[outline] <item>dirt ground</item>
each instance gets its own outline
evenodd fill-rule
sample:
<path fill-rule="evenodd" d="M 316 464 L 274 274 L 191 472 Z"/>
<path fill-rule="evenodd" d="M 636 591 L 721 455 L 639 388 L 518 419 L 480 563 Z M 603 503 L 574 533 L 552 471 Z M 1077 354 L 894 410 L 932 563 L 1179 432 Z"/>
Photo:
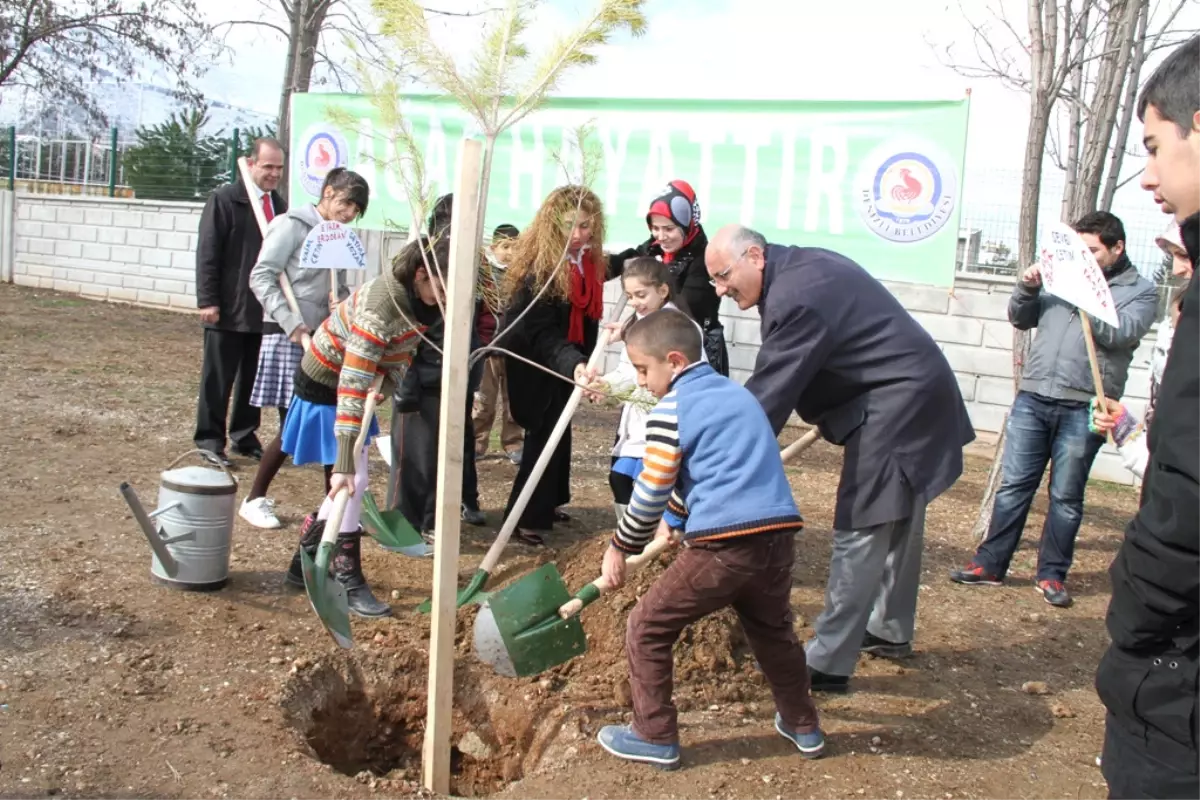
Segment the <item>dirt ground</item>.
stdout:
<path fill-rule="evenodd" d="M 230 583 L 218 593 L 179 592 L 150 582 L 150 551 L 117 490 L 127 479 L 153 508 L 161 469 L 190 447 L 202 335 L 194 317 L 87 301 L 64 295 L 0 285 L 0 393 L 9 408 L 0 443 L 6 476 L 0 542 L 0 797 L 418 797 L 420 747 L 424 728 L 428 621 L 414 609 L 428 595 L 432 562 L 408 559 L 364 543 L 366 571 L 380 597 L 392 598 L 394 619 L 354 622 L 356 649 L 337 652 L 304 598 L 281 586 L 300 518 L 319 498 L 320 475 L 315 469 L 284 468 L 272 490 L 287 526 L 272 533 L 236 523 Z M 988 464 L 976 456 L 958 485 L 929 510 L 916 655 L 903 663 L 862 658 L 849 696 L 818 699 L 828 737 L 827 758 L 806 763 L 771 729 L 772 703 L 735 624 L 719 615 L 689 629 L 675 650 L 685 769 L 670 773 L 616 761 L 594 743 L 597 728 L 628 716 L 622 643 L 624 616 L 660 566 L 583 613 L 590 653 L 535 679 L 511 680 L 497 676 L 470 653 L 474 609 L 459 613 L 453 793 L 466 796 L 631 798 L 636 797 L 1102 797 L 1106 791 L 1095 763 L 1104 721 L 1091 679 L 1105 644 L 1106 570 L 1137 499 L 1132 489 L 1092 484 L 1070 587 L 1078 602 L 1069 610 L 1051 609 L 1031 587 L 1036 541 L 1023 544 L 1007 587 L 970 589 L 948 583 L 944 574 L 971 554 L 970 531 Z M 499 583 L 552 559 L 573 589 L 594 578 L 612 518 L 605 474 L 614 414 L 589 410 L 576 423 L 572 520 L 540 554 L 513 544 L 502 561 Z M 800 537 L 793 598 L 802 639 L 822 607 L 839 450 L 819 443 L 790 475 L 809 527 Z M 489 528 L 464 528 L 462 574 L 469 575 L 493 537 L 515 468 L 494 455 L 479 466 Z M 1028 520 L 1034 541 L 1043 521 L 1044 495 Z M 386 468 L 376 459 L 373 486 L 381 496 Z M 241 460 L 237 472 L 247 487 L 254 465 Z M 1045 683 L 1045 695 L 1022 690 L 1031 681 Z M 265 415 L 264 438 L 274 433 L 274 415 Z"/>

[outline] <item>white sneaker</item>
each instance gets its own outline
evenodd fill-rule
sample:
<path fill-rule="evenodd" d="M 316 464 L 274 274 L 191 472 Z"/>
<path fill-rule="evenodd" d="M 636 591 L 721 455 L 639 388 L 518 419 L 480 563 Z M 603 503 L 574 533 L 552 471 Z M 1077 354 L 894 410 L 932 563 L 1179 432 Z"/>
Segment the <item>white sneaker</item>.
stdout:
<path fill-rule="evenodd" d="M 247 499 L 240 505 L 239 516 L 253 526 L 262 529 L 276 529 L 282 526 L 274 511 L 275 503 L 272 499 L 261 497 L 253 500 Z"/>

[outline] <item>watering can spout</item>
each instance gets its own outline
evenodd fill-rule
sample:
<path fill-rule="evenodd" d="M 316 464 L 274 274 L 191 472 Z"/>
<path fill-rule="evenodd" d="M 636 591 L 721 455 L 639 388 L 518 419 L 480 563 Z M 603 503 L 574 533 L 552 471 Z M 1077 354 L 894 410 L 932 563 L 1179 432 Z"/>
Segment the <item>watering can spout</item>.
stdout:
<path fill-rule="evenodd" d="M 146 511 L 132 486 L 127 482 L 122 482 L 119 488 L 122 495 L 143 532 L 155 556 L 168 576 L 174 578 L 178 572 L 178 564 L 167 548 L 161 533 L 152 522 L 152 517 L 168 509 L 157 510 L 153 515 Z"/>

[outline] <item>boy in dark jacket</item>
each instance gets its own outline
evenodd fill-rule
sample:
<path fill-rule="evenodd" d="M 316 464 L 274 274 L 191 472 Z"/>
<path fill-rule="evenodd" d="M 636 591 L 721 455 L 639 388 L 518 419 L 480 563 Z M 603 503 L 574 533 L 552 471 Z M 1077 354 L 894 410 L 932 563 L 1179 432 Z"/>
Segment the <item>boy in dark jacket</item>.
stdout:
<path fill-rule="evenodd" d="M 1113 643 L 1100 661 L 1095 685 L 1107 711 L 1102 767 L 1111 798 L 1200 798 L 1198 710 L 1200 643 L 1200 306 L 1200 285 L 1194 275 L 1186 290 L 1158 396 L 1154 425 L 1148 430 L 1150 462 L 1144 476 L 1140 508 L 1126 529 L 1125 540 L 1109 570 L 1113 592 L 1105 621 Z M 1200 37 L 1195 37 L 1172 53 L 1147 81 L 1137 104 L 1149 157 L 1140 183 L 1179 224 L 1186 252 L 1194 264 L 1200 256 Z"/>
<path fill-rule="evenodd" d="M 733 607 L 772 690 L 777 708 L 775 730 L 798 747 L 803 758 L 816 758 L 823 753 L 824 739 L 810 692 L 804 651 L 795 635 L 790 600 L 795 534 L 803 525 L 784 471 L 776 438 L 760 405 L 747 390 L 700 362 L 701 336 L 695 324 L 681 312 L 663 309 L 635 322 L 626 335 L 627 352 L 642 386 L 661 399 L 647 420 L 645 460 L 629 505 L 604 556 L 602 574 L 611 587 L 625 582 L 625 556 L 640 553 L 653 537 L 674 535 L 661 520 L 668 507 L 684 521 L 684 548 L 631 612 L 626 639 L 634 714 L 632 726 L 606 726 L 598 734 L 599 743 L 612 755 L 669 769 L 679 765 L 677 713 L 672 701 L 673 645 L 684 627 L 725 607 Z"/>

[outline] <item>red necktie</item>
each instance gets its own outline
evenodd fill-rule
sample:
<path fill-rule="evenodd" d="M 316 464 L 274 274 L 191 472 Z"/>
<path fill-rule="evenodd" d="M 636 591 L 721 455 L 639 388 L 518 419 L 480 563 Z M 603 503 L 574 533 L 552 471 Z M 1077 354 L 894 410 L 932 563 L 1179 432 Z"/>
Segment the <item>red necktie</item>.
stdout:
<path fill-rule="evenodd" d="M 272 220 L 274 215 L 270 196 L 269 192 L 262 195 L 262 204 L 265 218 L 268 223 Z"/>

